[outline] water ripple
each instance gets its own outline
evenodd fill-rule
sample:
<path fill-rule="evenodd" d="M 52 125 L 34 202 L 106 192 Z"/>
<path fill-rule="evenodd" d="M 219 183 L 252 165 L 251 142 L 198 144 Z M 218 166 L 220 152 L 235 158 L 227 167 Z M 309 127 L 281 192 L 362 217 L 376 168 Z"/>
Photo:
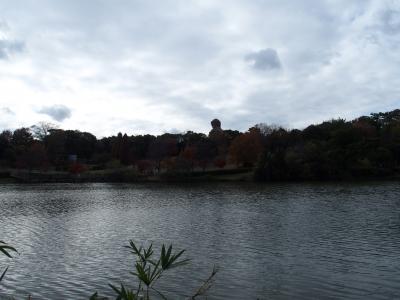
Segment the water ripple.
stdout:
<path fill-rule="evenodd" d="M 400 186 L 396 183 L 359 183 L 354 184 L 278 184 L 261 186 L 252 184 L 224 184 L 175 186 L 170 185 L 89 184 L 27 185 L 0 185 L 0 222 L 2 238 L 18 248 L 20 255 L 11 260 L 0 257 L 0 266 L 11 265 L 4 284 L 4 292 L 22 298 L 31 293 L 36 299 L 85 299 L 96 290 L 105 295 L 111 295 L 107 283 L 131 282 L 132 278 L 129 274 L 133 261 L 123 246 L 131 239 L 158 244 L 172 242 L 179 248 L 186 248 L 192 263 L 180 272 L 175 271 L 160 284 L 161 288 L 183 299 L 196 289 L 208 275 L 214 264 L 221 268 L 208 299 L 400 299 L 400 263 L 398 259 L 400 252 Z"/>

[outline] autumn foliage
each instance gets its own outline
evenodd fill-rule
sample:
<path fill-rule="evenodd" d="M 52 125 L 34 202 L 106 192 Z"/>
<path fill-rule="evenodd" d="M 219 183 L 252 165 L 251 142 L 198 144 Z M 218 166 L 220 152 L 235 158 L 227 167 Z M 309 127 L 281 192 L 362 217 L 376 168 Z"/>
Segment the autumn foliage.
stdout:
<path fill-rule="evenodd" d="M 86 171 L 87 171 L 87 167 L 85 165 L 75 162 L 77 163 L 72 163 L 69 168 L 69 172 L 77 175 L 82 173 Z"/>
<path fill-rule="evenodd" d="M 253 168 L 256 179 L 264 181 L 281 180 L 331 180 L 351 178 L 368 178 L 395 177 L 400 175 L 400 109 L 383 113 L 375 113 L 352 120 L 335 119 L 311 125 L 301 130 L 297 129 L 290 130 L 274 125 L 259 124 L 242 133 L 235 130 L 223 130 L 218 122 L 208 135 L 191 131 L 183 133 L 166 133 L 156 136 L 148 134 L 138 135 L 119 134 L 99 139 L 90 133 L 77 130 L 64 130 L 44 123 L 28 128 L 20 128 L 13 131 L 5 130 L 0 133 L 0 167 L 7 169 L 18 168 L 32 170 L 68 171 L 75 174 L 79 174 L 87 170 L 114 170 L 129 169 L 143 176 L 158 175 L 165 173 L 184 173 L 212 171 L 216 168 L 244 168 Z"/>
<path fill-rule="evenodd" d="M 246 166 L 253 166 L 257 161 L 263 149 L 261 135 L 259 129 L 255 128 L 251 128 L 249 131 L 235 138 L 231 144 L 229 151 L 230 157 L 233 162 L 237 165 Z"/>

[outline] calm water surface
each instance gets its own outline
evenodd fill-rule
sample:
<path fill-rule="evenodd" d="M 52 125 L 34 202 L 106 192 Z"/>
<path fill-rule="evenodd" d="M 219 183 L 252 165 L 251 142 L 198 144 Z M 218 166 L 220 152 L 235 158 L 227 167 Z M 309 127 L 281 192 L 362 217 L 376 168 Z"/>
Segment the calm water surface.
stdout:
<path fill-rule="evenodd" d="M 183 299 L 197 288 L 216 264 L 220 269 L 209 295 L 211 299 L 400 299 L 400 183 L 386 183 L 338 184 L 283 184 L 256 186 L 252 184 L 224 184 L 175 186 L 169 185 L 136 185 L 108 184 L 0 185 L 0 238 L 19 248 L 20 255 L 11 261 L 0 257 L 0 269 L 9 263 L 10 267 L 1 292 L 16 295 L 18 300 L 30 292 L 34 299 L 87 299 L 95 290 L 104 295 L 112 295 L 107 283 L 132 282 L 133 277 L 128 272 L 132 270 L 133 259 L 123 247 L 130 240 L 158 245 L 171 242 L 178 248 L 187 248 L 187 257 L 192 258 L 190 265 L 164 278 L 160 287 Z"/>

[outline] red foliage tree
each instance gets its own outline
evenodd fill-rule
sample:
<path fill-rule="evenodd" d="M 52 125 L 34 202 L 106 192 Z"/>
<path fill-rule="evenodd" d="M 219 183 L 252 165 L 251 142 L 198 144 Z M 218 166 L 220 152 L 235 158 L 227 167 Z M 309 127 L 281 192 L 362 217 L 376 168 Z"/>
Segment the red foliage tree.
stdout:
<path fill-rule="evenodd" d="M 223 168 L 226 166 L 226 160 L 223 158 L 218 158 L 214 160 L 214 165 L 217 167 L 222 169 Z"/>
<path fill-rule="evenodd" d="M 69 172 L 76 175 L 80 174 L 86 171 L 87 171 L 87 167 L 80 163 L 76 162 L 72 164 L 71 164 L 69 168 Z"/>

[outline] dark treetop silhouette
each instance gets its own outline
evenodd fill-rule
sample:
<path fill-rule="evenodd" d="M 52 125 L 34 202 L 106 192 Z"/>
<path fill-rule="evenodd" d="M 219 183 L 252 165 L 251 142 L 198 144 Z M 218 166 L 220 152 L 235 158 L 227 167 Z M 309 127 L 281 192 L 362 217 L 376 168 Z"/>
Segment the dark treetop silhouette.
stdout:
<path fill-rule="evenodd" d="M 208 135 L 189 131 L 183 134 L 141 135 L 130 135 L 124 134 L 98 139 L 90 133 L 77 130 L 63 130 L 46 123 L 41 123 L 30 128 L 20 128 L 13 131 L 5 130 L 0 134 L 0 168 L 4 170 L 34 170 L 49 174 L 60 171 L 78 174 L 111 170 L 129 170 L 133 175 L 132 180 L 138 177 L 157 176 L 166 178 L 172 174 L 179 174 L 183 177 L 198 173 L 224 170 L 228 173 L 239 169 L 252 172 L 254 179 L 263 181 L 282 180 L 335 180 L 339 179 L 392 177 L 399 175 L 400 149 L 400 109 L 384 113 L 375 113 L 349 121 L 334 119 L 310 126 L 302 130 L 294 129 L 288 130 L 281 127 L 258 124 L 244 132 L 222 129 L 220 120 L 214 119 L 211 123 L 212 129 Z"/>

